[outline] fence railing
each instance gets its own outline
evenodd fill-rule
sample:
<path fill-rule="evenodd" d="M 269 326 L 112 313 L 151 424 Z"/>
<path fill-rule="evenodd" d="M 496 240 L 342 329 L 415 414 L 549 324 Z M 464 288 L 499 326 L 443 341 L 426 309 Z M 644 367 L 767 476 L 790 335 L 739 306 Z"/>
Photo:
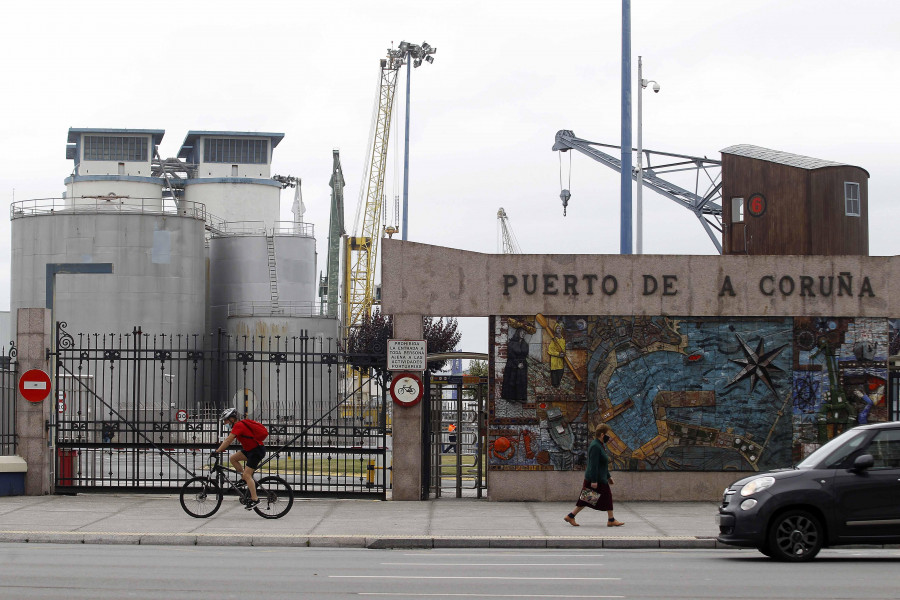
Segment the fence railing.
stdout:
<path fill-rule="evenodd" d="M 10 219 L 38 216 L 73 214 L 143 214 L 187 217 L 207 221 L 205 204 L 197 202 L 180 200 L 176 202 L 170 198 L 153 197 L 149 198 L 126 196 L 111 195 L 103 196 L 52 198 L 32 199 L 13 202 L 10 206 Z"/>
<path fill-rule="evenodd" d="M 245 302 L 228 303 L 227 312 L 228 317 L 278 316 L 305 317 L 322 315 L 320 304 L 315 302 L 279 302 L 276 308 L 271 302 L 257 302 L 245 301 Z"/>
<path fill-rule="evenodd" d="M 62 322 L 57 326 L 57 394 L 64 399 L 52 421 L 57 447 L 57 485 L 84 488 L 170 490 L 178 488 L 190 475 L 203 473 L 209 452 L 228 434 L 217 417 L 225 406 L 237 408 L 240 413 L 268 426 L 270 460 L 261 465 L 260 472 L 278 474 L 292 484 L 300 495 L 383 496 L 389 480 L 386 435 L 388 405 L 383 378 L 353 366 L 365 360 L 341 352 L 335 340 L 306 336 L 195 336 L 147 335 L 137 328 L 129 335 L 88 334 L 68 335 Z"/>
<path fill-rule="evenodd" d="M 208 221 L 210 227 L 217 236 L 281 236 L 314 237 L 314 224 L 302 222 L 298 223 L 287 221 L 277 221 L 270 227 L 263 221 L 229 221 L 210 215 Z"/>

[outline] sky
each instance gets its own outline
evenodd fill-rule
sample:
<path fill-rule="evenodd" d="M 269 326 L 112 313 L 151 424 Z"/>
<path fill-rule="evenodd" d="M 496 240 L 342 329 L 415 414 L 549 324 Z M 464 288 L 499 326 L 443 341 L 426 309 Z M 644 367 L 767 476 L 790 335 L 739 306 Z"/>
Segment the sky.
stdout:
<path fill-rule="evenodd" d="M 73 162 L 64 158 L 68 127 L 165 128 L 160 155 L 175 156 L 188 130 L 266 131 L 286 134 L 274 152 L 273 173 L 301 177 L 306 221 L 315 223 L 320 271 L 326 267 L 332 149 L 339 148 L 345 180 L 345 221 L 352 230 L 363 181 L 381 57 L 403 40 L 437 47 L 434 63 L 412 70 L 411 93 L 408 240 L 486 253 L 499 252 L 497 212 L 502 206 L 524 253 L 618 254 L 620 175 L 580 154 L 551 152 L 556 130 L 569 129 L 582 138 L 618 145 L 621 126 L 621 4 L 620 0 L 489 1 L 300 1 L 62 2 L 34 1 L 2 5 L 5 28 L 0 40 L 5 85 L 0 101 L 0 196 L 12 201 L 61 196 Z M 893 0 L 631 0 L 634 128 L 637 120 L 637 61 L 643 55 L 645 78 L 658 81 L 662 91 L 643 96 L 643 147 L 648 149 L 720 159 L 719 150 L 735 144 L 750 144 L 863 167 L 869 172 L 870 255 L 896 255 L 900 246 L 893 231 L 900 209 L 890 189 L 900 189 L 897 147 L 900 123 L 894 112 L 900 92 L 900 3 Z M 693 214 L 645 188 L 643 239 L 646 254 L 715 254 L 715 249 Z M 404 70 L 401 74 L 385 188 L 387 220 L 396 222 L 393 197 L 402 195 Z M 9 307 L 10 222 L 0 219 L 0 311 Z M 462 351 L 487 352 L 486 319 L 461 319 Z M 565 218 L 559 196 L 562 182 L 572 195 Z M 290 221 L 291 189 L 282 196 L 282 218 Z"/>

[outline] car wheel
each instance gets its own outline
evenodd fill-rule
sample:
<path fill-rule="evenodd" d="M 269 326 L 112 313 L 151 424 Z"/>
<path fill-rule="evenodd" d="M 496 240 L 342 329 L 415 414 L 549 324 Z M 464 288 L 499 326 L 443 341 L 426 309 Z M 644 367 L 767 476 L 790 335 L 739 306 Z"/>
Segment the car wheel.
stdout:
<path fill-rule="evenodd" d="M 805 510 L 792 510 L 777 516 L 773 521 L 769 529 L 768 546 L 769 556 L 778 560 L 797 562 L 812 560 L 822 548 L 824 541 L 824 529 L 817 518 Z"/>

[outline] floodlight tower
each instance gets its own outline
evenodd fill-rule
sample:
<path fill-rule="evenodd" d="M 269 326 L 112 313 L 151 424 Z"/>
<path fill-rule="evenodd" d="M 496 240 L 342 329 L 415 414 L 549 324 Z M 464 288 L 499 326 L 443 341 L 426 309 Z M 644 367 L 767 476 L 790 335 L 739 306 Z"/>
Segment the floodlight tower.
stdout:
<path fill-rule="evenodd" d="M 404 157 L 404 178 L 401 233 L 403 242 L 408 239 L 408 176 L 409 152 L 410 106 L 410 63 L 417 68 L 422 64 L 423 60 L 428 63 L 433 63 L 434 59 L 433 55 L 437 50 L 426 42 L 420 45 L 401 42 L 399 49 L 406 61 L 407 68 L 406 111 Z"/>

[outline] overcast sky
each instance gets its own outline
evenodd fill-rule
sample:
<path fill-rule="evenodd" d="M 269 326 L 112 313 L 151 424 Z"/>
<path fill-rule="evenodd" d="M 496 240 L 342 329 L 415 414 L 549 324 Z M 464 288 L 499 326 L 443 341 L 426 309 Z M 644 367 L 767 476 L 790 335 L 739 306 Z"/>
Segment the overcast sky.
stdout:
<path fill-rule="evenodd" d="M 503 207 L 525 253 L 617 253 L 619 249 L 619 174 L 579 154 L 564 156 L 562 178 L 573 194 L 565 219 L 560 205 L 560 159 L 551 149 L 557 129 L 572 129 L 580 137 L 618 145 L 620 133 L 621 4 L 619 0 L 399 2 L 389 1 L 268 2 L 264 1 L 50 2 L 3 3 L 4 29 L 0 41 L 5 81 L 0 103 L 0 192 L 8 201 L 60 196 L 73 163 L 64 158 L 68 127 L 165 128 L 160 154 L 174 157 L 188 129 L 283 132 L 286 136 L 274 152 L 273 173 L 302 177 L 307 221 L 316 224 L 320 269 L 325 269 L 332 149 L 339 148 L 346 180 L 347 225 L 352 226 L 363 175 L 381 57 L 392 43 L 425 41 L 438 48 L 434 63 L 412 71 L 409 240 L 487 253 L 498 251 L 497 209 Z M 644 56 L 644 75 L 661 83 L 661 93 L 644 95 L 644 148 L 716 158 L 724 147 L 745 143 L 861 166 L 869 172 L 870 254 L 897 255 L 896 225 L 900 212 L 893 190 L 900 188 L 897 146 L 900 130 L 895 108 L 900 97 L 900 3 L 893 0 L 632 0 L 632 63 L 635 87 L 638 55 Z M 662 254 L 713 254 L 715 249 L 692 214 L 648 190 L 644 195 L 644 252 Z M 394 195 L 402 195 L 402 96 L 386 187 L 391 220 Z M 0 310 L 9 306 L 9 220 L 0 218 Z M 464 321 L 463 350 L 487 351 L 484 320 Z M 283 218 L 290 219 L 291 190 L 283 194 Z M 397 90 L 405 89 L 405 69 Z"/>

